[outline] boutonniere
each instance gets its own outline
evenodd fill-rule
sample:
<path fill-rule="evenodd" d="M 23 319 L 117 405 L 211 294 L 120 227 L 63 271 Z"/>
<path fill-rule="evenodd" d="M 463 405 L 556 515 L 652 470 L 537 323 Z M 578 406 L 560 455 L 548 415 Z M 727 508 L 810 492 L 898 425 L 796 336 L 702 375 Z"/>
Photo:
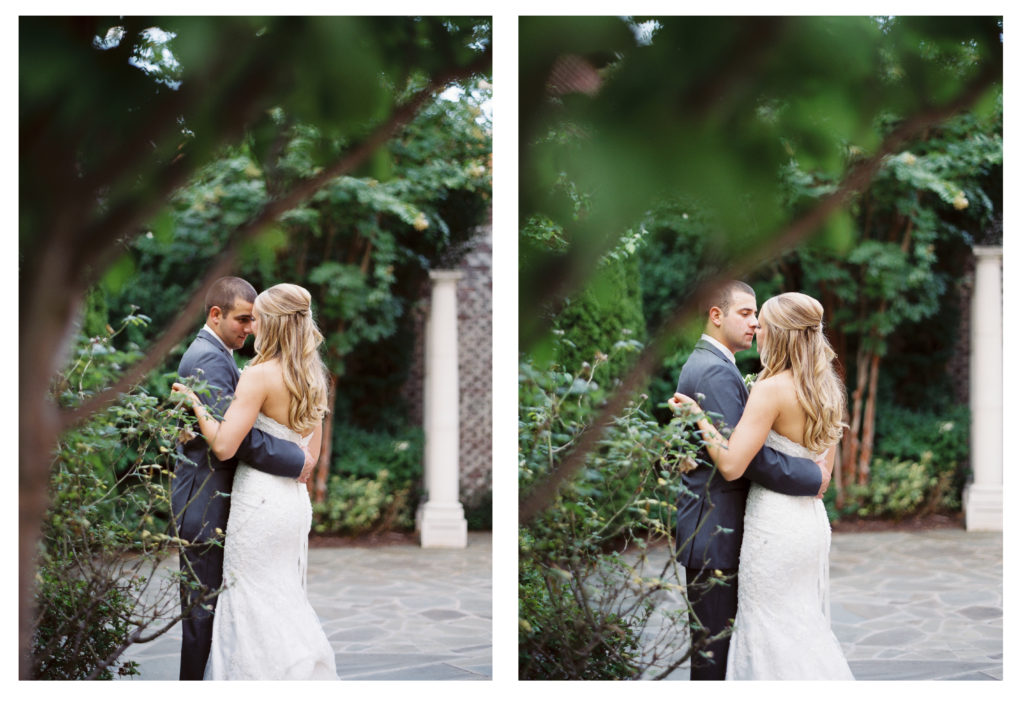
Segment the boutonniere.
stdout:
<path fill-rule="evenodd" d="M 749 373 L 742 379 L 749 393 L 757 377 L 757 373 Z"/>

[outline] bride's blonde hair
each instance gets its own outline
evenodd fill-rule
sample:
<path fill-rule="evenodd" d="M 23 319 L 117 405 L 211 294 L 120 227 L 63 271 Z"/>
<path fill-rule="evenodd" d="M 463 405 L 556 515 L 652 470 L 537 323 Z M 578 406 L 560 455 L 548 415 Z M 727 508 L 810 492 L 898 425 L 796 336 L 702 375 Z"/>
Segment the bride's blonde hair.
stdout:
<path fill-rule="evenodd" d="M 820 452 L 841 440 L 844 425 L 842 419 L 846 401 L 845 388 L 832 364 L 836 356 L 823 331 L 823 306 L 815 299 L 802 293 L 790 292 L 770 298 L 762 306 L 759 320 L 764 329 L 763 342 L 759 347 L 763 368 L 758 378 L 767 378 L 792 368 L 797 398 L 807 415 L 804 432 L 803 446 L 814 452 Z"/>
<path fill-rule="evenodd" d="M 312 317 L 310 293 L 303 287 L 286 282 L 269 288 L 257 296 L 253 306 L 254 313 L 258 315 L 258 332 L 255 339 L 256 356 L 251 364 L 257 364 L 278 358 L 281 363 L 285 385 L 291 397 L 289 409 L 289 424 L 292 429 L 303 435 L 320 423 L 328 410 L 327 371 L 318 349 L 324 338 Z"/>

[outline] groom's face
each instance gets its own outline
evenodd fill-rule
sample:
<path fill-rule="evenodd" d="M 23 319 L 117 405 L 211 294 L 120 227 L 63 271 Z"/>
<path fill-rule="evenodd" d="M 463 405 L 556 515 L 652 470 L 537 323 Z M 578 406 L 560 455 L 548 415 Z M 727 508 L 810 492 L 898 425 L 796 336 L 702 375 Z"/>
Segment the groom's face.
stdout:
<path fill-rule="evenodd" d="M 757 309 L 755 297 L 748 293 L 734 291 L 727 314 L 720 317 L 721 323 L 722 343 L 734 353 L 751 348 L 757 328 Z"/>
<path fill-rule="evenodd" d="M 253 311 L 253 304 L 241 298 L 236 298 L 234 303 L 229 310 L 222 310 L 215 306 L 211 311 L 210 325 L 228 348 L 235 350 L 239 349 L 243 346 L 248 335 L 252 333 Z"/>

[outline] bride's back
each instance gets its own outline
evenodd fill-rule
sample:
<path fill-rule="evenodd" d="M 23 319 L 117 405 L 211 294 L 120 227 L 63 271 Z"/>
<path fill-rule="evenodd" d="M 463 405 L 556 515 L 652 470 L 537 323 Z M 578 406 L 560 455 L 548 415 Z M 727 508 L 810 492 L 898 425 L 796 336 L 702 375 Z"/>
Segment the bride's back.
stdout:
<path fill-rule="evenodd" d="M 295 430 L 290 421 L 290 412 L 292 401 L 292 397 L 285 383 L 283 370 L 280 359 L 275 359 L 246 368 L 246 372 L 257 372 L 266 389 L 266 397 L 260 411 L 265 415 L 283 425 Z"/>
<path fill-rule="evenodd" d="M 798 399 L 792 371 L 786 370 L 779 374 L 757 381 L 772 390 L 771 394 L 779 412 L 772 426 L 772 430 L 798 444 L 803 446 L 806 425 L 808 421 L 808 416 Z"/>

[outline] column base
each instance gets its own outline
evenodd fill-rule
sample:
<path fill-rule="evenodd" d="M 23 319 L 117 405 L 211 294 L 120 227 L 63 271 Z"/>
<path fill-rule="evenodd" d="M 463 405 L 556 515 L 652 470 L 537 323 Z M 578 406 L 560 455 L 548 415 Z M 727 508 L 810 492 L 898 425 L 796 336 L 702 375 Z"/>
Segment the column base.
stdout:
<path fill-rule="evenodd" d="M 963 506 L 965 514 L 966 531 L 1003 531 L 1003 486 L 992 487 L 979 485 L 972 483 L 966 486 L 963 493 Z"/>
<path fill-rule="evenodd" d="M 425 505 L 421 506 L 417 514 L 417 526 L 419 531 L 421 547 L 428 548 L 466 548 L 468 540 L 468 528 L 461 503 L 456 502 L 447 504 L 440 504 L 428 501 Z"/>

